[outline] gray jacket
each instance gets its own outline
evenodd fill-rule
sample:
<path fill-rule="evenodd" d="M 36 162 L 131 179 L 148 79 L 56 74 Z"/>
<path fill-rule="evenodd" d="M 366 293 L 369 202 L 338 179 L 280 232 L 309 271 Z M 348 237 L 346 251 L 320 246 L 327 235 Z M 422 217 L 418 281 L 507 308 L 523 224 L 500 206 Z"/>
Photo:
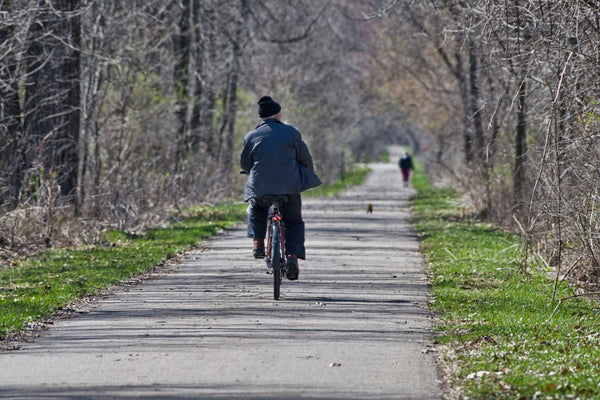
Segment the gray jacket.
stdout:
<path fill-rule="evenodd" d="M 285 124 L 274 118 L 269 118 L 262 121 L 257 128 L 246 135 L 242 152 L 240 156 L 240 166 L 242 170 L 249 174 L 246 185 L 244 200 L 263 196 L 267 194 L 294 194 L 299 193 L 311 187 L 317 186 L 320 182 L 314 173 L 313 161 L 310 153 L 300 134 L 293 126 Z"/>

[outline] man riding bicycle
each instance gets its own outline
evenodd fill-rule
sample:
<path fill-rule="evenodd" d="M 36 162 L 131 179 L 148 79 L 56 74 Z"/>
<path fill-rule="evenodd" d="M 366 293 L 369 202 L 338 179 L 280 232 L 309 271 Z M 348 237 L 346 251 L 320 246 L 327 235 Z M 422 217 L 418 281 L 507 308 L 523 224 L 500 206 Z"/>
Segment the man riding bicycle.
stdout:
<path fill-rule="evenodd" d="M 322 183 L 314 173 L 313 161 L 307 146 L 302 139 L 300 132 L 292 126 L 281 122 L 281 106 L 269 96 L 263 96 L 258 102 L 258 113 L 262 121 L 256 128 L 245 136 L 243 148 L 240 158 L 240 168 L 248 174 L 245 190 L 244 201 L 250 201 L 248 228 L 248 237 L 253 239 L 253 254 L 255 258 L 263 258 L 265 254 L 264 239 L 266 235 L 267 220 L 270 204 L 263 200 L 264 195 L 286 195 L 289 200 L 280 207 L 286 232 L 286 255 L 287 279 L 292 280 L 298 279 L 299 274 L 298 259 L 305 259 L 305 227 L 301 212 L 301 192 Z"/>

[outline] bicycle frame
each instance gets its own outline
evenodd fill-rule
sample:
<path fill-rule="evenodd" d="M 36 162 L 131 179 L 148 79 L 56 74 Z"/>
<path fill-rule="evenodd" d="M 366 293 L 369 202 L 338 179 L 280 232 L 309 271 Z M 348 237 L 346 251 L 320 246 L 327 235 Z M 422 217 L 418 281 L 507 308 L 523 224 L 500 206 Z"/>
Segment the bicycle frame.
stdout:
<path fill-rule="evenodd" d="M 273 211 L 270 215 L 268 220 L 266 257 L 265 259 L 267 266 L 270 270 L 272 267 L 272 251 L 273 247 L 274 231 L 279 236 L 281 257 L 283 262 L 285 262 L 285 228 L 283 223 L 282 216 L 279 210 L 279 206 L 276 202 L 272 205 Z"/>
<path fill-rule="evenodd" d="M 280 288 L 282 277 L 286 275 L 285 239 L 285 228 L 283 222 L 282 216 L 279 210 L 279 203 L 273 200 L 272 207 L 272 212 L 269 217 L 268 221 L 267 238 L 267 250 L 265 259 L 267 266 L 267 272 L 273 274 L 273 292 L 275 300 L 279 300 L 280 294 Z"/>

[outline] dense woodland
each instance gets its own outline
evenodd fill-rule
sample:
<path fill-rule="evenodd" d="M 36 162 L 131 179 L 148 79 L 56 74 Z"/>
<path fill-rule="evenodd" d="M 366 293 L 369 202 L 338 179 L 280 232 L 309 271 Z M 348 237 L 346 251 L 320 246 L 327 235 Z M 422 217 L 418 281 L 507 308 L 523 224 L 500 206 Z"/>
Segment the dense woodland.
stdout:
<path fill-rule="evenodd" d="M 329 0 L 33 0 L 0 0 L 0 248 L 6 258 L 27 250 L 66 243 L 95 243 L 101 230 L 110 227 L 132 230 L 160 222 L 164 216 L 198 203 L 240 198 L 242 183 L 236 168 L 242 136 L 258 122 L 255 102 L 261 95 L 270 94 L 282 104 L 284 119 L 299 128 L 312 151 L 320 176 L 326 181 L 336 180 L 352 162 L 376 159 L 386 144 L 400 143 L 411 147 L 438 181 L 464 190 L 477 216 L 520 232 L 540 263 L 590 282 L 600 274 L 599 200 L 600 54 L 600 3 L 596 0 L 561 1 Z"/>

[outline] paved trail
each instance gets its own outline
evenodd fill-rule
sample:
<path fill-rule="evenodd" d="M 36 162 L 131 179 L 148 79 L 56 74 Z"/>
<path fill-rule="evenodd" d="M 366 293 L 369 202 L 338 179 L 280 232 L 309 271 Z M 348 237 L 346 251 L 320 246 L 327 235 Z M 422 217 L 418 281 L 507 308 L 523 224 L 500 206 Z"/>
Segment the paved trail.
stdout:
<path fill-rule="evenodd" d="M 431 337 L 431 326 L 427 309 L 427 285 L 417 240 L 409 222 L 408 198 L 412 190 L 402 188 L 396 162 L 399 155 L 394 151 L 391 164 L 372 164 L 373 172 L 363 186 L 353 189 L 336 199 L 304 199 L 304 213 L 307 226 L 307 261 L 300 263 L 300 281 L 283 283 L 281 301 L 272 301 L 272 277 L 265 274 L 263 263 L 249 257 L 251 244 L 243 229 L 228 232 L 211 241 L 209 250 L 195 254 L 166 273 L 127 290 L 101 300 L 87 313 L 59 323 L 22 350 L 0 353 L 0 398 L 86 399 L 133 398 L 160 399 L 193 398 L 208 399 L 441 399 L 434 357 L 426 351 Z M 366 214 L 366 205 L 373 203 L 374 213 Z"/>

